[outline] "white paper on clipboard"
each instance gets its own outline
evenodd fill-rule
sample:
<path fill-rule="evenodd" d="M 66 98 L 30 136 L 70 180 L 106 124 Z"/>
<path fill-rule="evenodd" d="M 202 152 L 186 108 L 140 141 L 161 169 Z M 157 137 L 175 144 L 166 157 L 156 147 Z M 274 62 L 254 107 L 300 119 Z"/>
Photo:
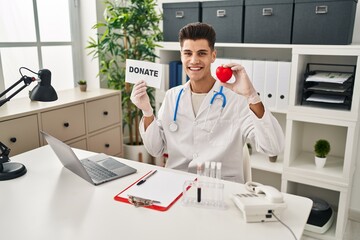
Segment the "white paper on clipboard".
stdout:
<path fill-rule="evenodd" d="M 144 183 L 140 185 L 134 184 L 129 188 L 119 194 L 118 197 L 123 198 L 128 198 L 128 196 L 133 196 L 137 197 L 156 201 L 161 202 L 155 205 L 166 208 L 175 201 L 182 192 L 185 181 L 190 180 L 195 180 L 197 176 L 190 175 L 190 174 L 167 171 L 158 170 L 154 175 L 147 179 Z"/>

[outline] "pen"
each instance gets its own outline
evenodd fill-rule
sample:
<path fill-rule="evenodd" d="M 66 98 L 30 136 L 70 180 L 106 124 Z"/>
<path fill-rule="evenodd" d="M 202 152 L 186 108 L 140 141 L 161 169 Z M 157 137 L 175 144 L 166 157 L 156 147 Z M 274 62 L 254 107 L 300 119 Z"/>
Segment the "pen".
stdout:
<path fill-rule="evenodd" d="M 144 183 L 144 181 L 145 183 L 147 179 L 154 175 L 157 171 L 158 170 L 155 170 L 153 171 L 148 175 L 138 182 L 137 185 L 140 185 Z"/>

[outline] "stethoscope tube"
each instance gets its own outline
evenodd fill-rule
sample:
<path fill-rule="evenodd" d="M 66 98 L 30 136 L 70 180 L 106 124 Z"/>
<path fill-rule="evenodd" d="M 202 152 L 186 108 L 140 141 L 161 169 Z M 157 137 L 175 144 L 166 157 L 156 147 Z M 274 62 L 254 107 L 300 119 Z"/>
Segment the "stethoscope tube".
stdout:
<path fill-rule="evenodd" d="M 226 97 L 223 92 L 223 86 L 221 86 L 220 89 L 220 91 L 215 93 L 210 102 L 210 104 L 211 106 L 218 95 L 222 97 L 223 99 L 222 107 L 223 109 L 226 105 Z"/>
<path fill-rule="evenodd" d="M 176 122 L 177 115 L 179 104 L 180 98 L 184 90 L 184 88 L 182 88 L 179 93 L 177 97 L 175 108 L 173 119 L 174 122 Z"/>
<path fill-rule="evenodd" d="M 184 90 L 184 88 L 182 88 L 179 93 L 176 100 L 175 108 L 173 117 L 173 121 L 169 124 L 169 130 L 172 132 L 176 132 L 178 129 L 178 124 L 176 122 L 177 115 L 180 99 L 181 96 Z"/>
<path fill-rule="evenodd" d="M 184 92 L 184 88 L 182 88 L 177 96 L 174 113 L 173 117 L 173 121 L 169 124 L 169 130 L 172 132 L 176 132 L 178 129 L 178 125 L 176 122 L 177 115 L 179 106 L 180 99 L 183 92 Z M 219 92 L 216 92 L 211 99 L 210 103 L 210 107 L 219 95 L 222 99 L 222 110 L 226 105 L 226 97 L 223 92 L 223 86 L 221 86 Z M 209 107 L 206 118 L 206 120 L 209 112 L 209 110 L 210 108 Z M 219 116 L 220 118 L 220 115 Z"/>

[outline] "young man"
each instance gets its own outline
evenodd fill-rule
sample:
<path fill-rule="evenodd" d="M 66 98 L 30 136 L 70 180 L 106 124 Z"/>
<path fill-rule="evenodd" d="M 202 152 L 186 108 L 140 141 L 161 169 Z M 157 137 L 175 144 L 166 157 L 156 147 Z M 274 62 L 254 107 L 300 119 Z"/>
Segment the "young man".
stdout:
<path fill-rule="evenodd" d="M 166 163 L 166 167 L 192 172 L 196 172 L 197 165 L 213 161 L 222 162 L 222 179 L 244 183 L 242 154 L 243 146 L 248 138 L 253 143 L 257 151 L 273 156 L 277 155 L 282 152 L 284 143 L 284 135 L 278 122 L 263 105 L 243 67 L 237 64 L 228 64 L 223 67 L 230 67 L 236 80 L 233 84 L 222 83 L 211 76 L 211 65 L 216 59 L 215 41 L 216 35 L 214 30 L 211 26 L 204 23 L 191 23 L 182 28 L 179 33 L 179 38 L 181 49 L 181 60 L 186 73 L 190 79 L 186 84 L 168 90 L 156 119 L 153 113 L 146 91 L 146 83 L 141 81 L 134 85 L 131 98 L 132 102 L 143 111 L 144 116 L 140 124 L 140 131 L 145 147 L 152 156 L 161 156 L 165 150 L 169 153 L 169 157 Z"/>

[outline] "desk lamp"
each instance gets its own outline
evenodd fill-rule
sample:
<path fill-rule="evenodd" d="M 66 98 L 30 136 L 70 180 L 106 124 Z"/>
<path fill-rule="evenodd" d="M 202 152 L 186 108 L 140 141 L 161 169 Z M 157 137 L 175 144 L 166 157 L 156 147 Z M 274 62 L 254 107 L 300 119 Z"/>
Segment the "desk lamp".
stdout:
<path fill-rule="evenodd" d="M 47 69 L 42 69 L 37 73 L 25 67 L 21 67 L 19 70 L 21 78 L 11 86 L 0 94 L 0 107 L 25 88 L 30 85 L 33 81 L 37 80 L 38 84 L 34 88 L 29 94 L 29 98 L 34 101 L 45 101 L 43 102 L 54 101 L 58 99 L 57 94 L 55 90 L 51 85 L 51 72 Z M 26 167 L 20 163 L 10 162 L 9 155 L 11 149 L 6 146 L 0 142 L 0 181 L 13 179 L 19 177 L 23 175 L 27 172 Z M 9 96 L 2 99 L 2 97 L 16 86 L 22 82 L 25 84 L 15 91 Z M 24 75 L 23 75 L 21 71 L 23 68 L 37 75 L 38 79 Z"/>

